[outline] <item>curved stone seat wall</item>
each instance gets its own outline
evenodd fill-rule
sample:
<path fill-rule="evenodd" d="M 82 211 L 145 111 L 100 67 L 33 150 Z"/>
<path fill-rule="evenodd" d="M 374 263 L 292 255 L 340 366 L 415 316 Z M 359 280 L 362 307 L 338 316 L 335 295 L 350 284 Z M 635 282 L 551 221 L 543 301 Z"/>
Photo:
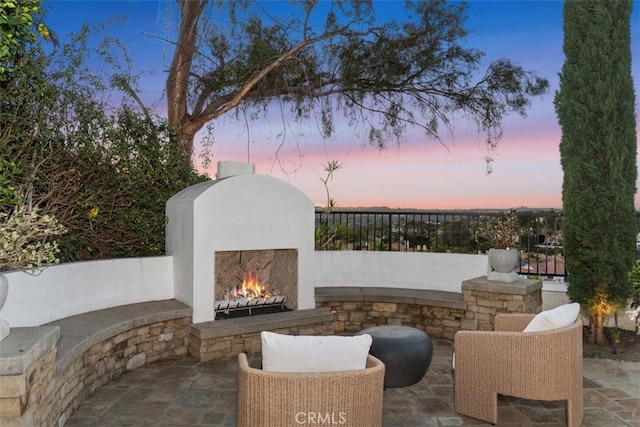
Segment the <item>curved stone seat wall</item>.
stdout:
<path fill-rule="evenodd" d="M 333 329 L 337 333 L 353 333 L 372 326 L 389 325 L 401 325 L 415 327 L 423 330 L 435 338 L 452 339 L 458 330 L 493 330 L 493 318 L 499 313 L 539 313 L 542 308 L 542 281 L 520 280 L 509 283 L 489 281 L 485 275 L 472 279 L 463 281 L 461 287 L 462 292 L 452 292 L 416 289 L 401 289 L 393 287 L 366 287 L 348 286 L 315 288 L 316 307 L 330 309 L 334 315 Z"/>
<path fill-rule="evenodd" d="M 339 333 L 353 333 L 369 327 L 384 325 L 399 325 L 415 327 L 423 330 L 432 337 L 452 339 L 456 331 L 462 329 L 475 329 L 475 323 L 466 319 L 467 304 L 464 302 L 462 294 L 451 292 L 409 289 L 360 287 L 325 287 L 316 289 L 316 306 L 329 308 L 334 314 L 334 332 Z"/>
<path fill-rule="evenodd" d="M 127 371 L 163 359 L 184 356 L 188 353 L 188 340 L 191 324 L 191 308 L 174 300 L 167 300 L 121 306 L 70 317 L 39 327 L 12 328 L 9 336 L 3 340 L 0 352 L 0 426 L 62 426 L 74 410 L 99 387 L 120 376 Z"/>

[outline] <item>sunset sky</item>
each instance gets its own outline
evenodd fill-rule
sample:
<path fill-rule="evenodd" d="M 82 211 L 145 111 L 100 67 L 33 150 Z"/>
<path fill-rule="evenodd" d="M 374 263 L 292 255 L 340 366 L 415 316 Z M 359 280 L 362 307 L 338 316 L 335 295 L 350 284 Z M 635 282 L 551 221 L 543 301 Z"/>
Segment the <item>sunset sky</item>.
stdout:
<path fill-rule="evenodd" d="M 469 2 L 467 28 L 470 33 L 465 44 L 485 52 L 485 65 L 500 58 L 508 58 L 549 78 L 551 91 L 541 99 L 535 99 L 526 119 L 510 116 L 504 124 L 504 135 L 497 151 L 493 153 L 493 173 L 486 175 L 484 139 L 458 117 L 453 138 L 443 133 L 446 148 L 436 141 L 428 140 L 417 130 L 408 134 L 408 142 L 400 146 L 392 144 L 382 152 L 357 137 L 357 131 L 338 121 L 336 136 L 323 142 L 312 123 L 301 125 L 282 117 L 279 111 L 270 111 L 268 117 L 248 125 L 230 118 L 216 124 L 215 142 L 211 149 L 213 165 L 208 174 L 215 177 L 215 162 L 223 160 L 250 161 L 256 164 L 256 172 L 273 176 L 293 184 L 309 196 L 317 205 L 324 206 L 326 202 L 322 181 L 324 164 L 335 158 L 343 164 L 329 183 L 331 195 L 340 207 L 386 206 L 392 208 L 447 209 L 528 207 L 543 208 L 561 208 L 562 172 L 559 153 L 560 130 L 553 105 L 554 94 L 558 87 L 558 75 L 563 64 L 562 1 L 497 1 L 473 0 Z M 164 81 L 172 53 L 172 47 L 158 39 L 167 35 L 167 21 L 171 19 L 169 2 L 136 0 L 97 1 L 45 0 L 47 23 L 63 41 L 68 33 L 77 31 L 83 23 L 97 24 L 117 15 L 125 16 L 128 20 L 103 33 L 120 37 L 130 50 L 136 71 L 142 74 L 143 100 L 165 115 Z M 640 2 L 635 0 L 632 21 L 632 52 L 640 51 Z M 640 96 L 640 63 L 633 61 L 633 73 L 637 107 Z M 269 9 L 281 6 L 281 2 L 263 1 Z M 402 10 L 388 0 L 384 10 Z M 640 209 L 640 198 L 636 195 L 636 208 Z"/>

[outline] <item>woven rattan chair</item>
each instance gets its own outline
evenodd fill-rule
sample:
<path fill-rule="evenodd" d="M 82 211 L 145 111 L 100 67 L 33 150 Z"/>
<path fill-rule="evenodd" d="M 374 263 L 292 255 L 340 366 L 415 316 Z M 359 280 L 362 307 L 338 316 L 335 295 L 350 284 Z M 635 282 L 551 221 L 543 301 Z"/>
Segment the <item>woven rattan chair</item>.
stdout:
<path fill-rule="evenodd" d="M 237 427 L 286 427 L 298 425 L 342 425 L 352 427 L 372 427 L 381 426 L 382 420 L 383 387 L 384 379 L 384 363 L 372 356 L 368 356 L 366 368 L 361 370 L 315 373 L 290 373 L 268 372 L 250 367 L 245 354 L 240 353 L 239 358 Z"/>
<path fill-rule="evenodd" d="M 583 328 L 580 319 L 568 327 L 540 332 L 520 333 L 534 316 L 527 314 L 500 314 L 495 317 L 494 331 L 461 331 L 456 334 L 454 340 L 455 366 L 455 409 L 457 413 L 494 424 L 498 423 L 497 394 L 527 399 L 550 401 L 567 400 L 567 426 L 580 426 L 583 418 L 583 397 L 582 358 Z"/>

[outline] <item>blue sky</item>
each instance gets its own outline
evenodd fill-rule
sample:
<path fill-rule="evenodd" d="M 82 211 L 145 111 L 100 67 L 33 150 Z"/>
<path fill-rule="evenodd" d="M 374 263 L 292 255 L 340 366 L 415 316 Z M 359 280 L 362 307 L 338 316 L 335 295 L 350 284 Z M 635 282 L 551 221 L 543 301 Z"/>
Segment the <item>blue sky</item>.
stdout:
<path fill-rule="evenodd" d="M 216 124 L 215 143 L 211 148 L 213 164 L 221 160 L 253 161 L 258 173 L 270 174 L 297 186 L 319 205 L 324 205 L 323 166 L 328 160 L 338 159 L 343 165 L 330 183 L 331 194 L 340 206 L 385 206 L 397 208 L 452 209 L 460 208 L 561 207 L 562 173 L 558 148 L 560 131 L 553 106 L 553 99 L 564 58 L 562 51 L 562 2 L 557 0 L 511 1 L 471 0 L 469 4 L 467 24 L 467 45 L 485 51 L 485 64 L 500 58 L 508 58 L 545 76 L 551 83 L 551 91 L 541 99 L 535 99 L 526 119 L 516 116 L 506 119 L 503 138 L 494 157 L 493 173 L 486 176 L 484 139 L 459 120 L 454 139 L 447 140 L 448 151 L 435 141 L 424 141 L 419 132 L 409 133 L 408 142 L 399 147 L 392 145 L 382 152 L 355 137 L 353 130 L 338 121 L 336 136 L 323 142 L 310 124 L 289 123 L 283 140 L 283 119 L 276 110 L 263 119 L 248 126 L 229 118 Z M 115 35 L 125 42 L 134 61 L 135 70 L 141 74 L 142 96 L 146 103 L 164 114 L 164 81 L 172 53 L 172 46 L 160 40 L 174 32 L 178 16 L 172 1 L 114 0 L 110 1 L 45 0 L 44 4 L 49 10 L 45 20 L 63 41 L 67 33 L 77 31 L 83 23 L 97 24 L 117 15 L 126 16 L 126 21 L 105 31 L 102 35 Z M 640 50 L 640 2 L 635 1 L 632 19 L 632 50 Z M 640 66 L 634 57 L 633 68 L 636 100 L 640 99 Z M 401 1 L 381 2 L 385 14 L 401 11 Z M 283 2 L 263 1 L 264 8 L 273 11 L 283 7 Z M 640 200 L 636 196 L 636 206 L 640 209 Z"/>

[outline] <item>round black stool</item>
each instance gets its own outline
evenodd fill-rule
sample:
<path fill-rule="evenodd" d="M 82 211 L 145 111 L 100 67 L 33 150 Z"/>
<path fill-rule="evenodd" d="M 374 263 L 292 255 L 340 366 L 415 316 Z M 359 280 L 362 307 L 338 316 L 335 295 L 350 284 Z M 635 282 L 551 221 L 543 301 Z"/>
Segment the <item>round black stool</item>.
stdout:
<path fill-rule="evenodd" d="M 397 388 L 409 386 L 417 383 L 423 378 L 427 371 L 431 361 L 433 352 L 433 345 L 429 336 L 423 331 L 412 327 L 389 325 L 373 327 L 362 330 L 358 334 L 367 334 L 371 336 L 373 341 L 369 353 L 383 362 L 385 366 L 384 388 Z"/>

